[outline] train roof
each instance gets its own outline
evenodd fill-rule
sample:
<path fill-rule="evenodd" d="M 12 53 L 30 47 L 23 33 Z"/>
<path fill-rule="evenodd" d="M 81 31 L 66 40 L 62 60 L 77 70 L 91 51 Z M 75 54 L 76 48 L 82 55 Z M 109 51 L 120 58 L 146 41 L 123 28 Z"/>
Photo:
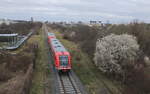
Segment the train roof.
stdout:
<path fill-rule="evenodd" d="M 63 45 L 62 45 L 58 39 L 54 38 L 55 39 L 51 39 L 51 43 L 54 48 L 55 51 L 59 52 L 63 52 L 67 51 Z"/>
<path fill-rule="evenodd" d="M 48 32 L 48 36 L 55 36 L 55 34 L 53 33 Z"/>

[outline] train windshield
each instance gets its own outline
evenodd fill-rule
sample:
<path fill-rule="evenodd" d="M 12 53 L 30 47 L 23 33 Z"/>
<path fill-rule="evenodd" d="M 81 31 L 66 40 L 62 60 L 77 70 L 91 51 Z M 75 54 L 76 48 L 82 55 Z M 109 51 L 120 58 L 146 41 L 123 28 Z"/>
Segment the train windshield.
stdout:
<path fill-rule="evenodd" d="M 59 58 L 60 62 L 60 66 L 67 66 L 68 64 L 68 56 L 60 56 Z"/>

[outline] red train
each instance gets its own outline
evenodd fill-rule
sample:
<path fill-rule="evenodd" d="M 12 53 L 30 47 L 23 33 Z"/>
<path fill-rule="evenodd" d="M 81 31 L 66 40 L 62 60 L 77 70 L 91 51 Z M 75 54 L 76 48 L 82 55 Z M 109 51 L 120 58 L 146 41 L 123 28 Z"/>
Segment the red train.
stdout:
<path fill-rule="evenodd" d="M 70 71 L 71 67 L 71 58 L 70 54 L 60 42 L 55 36 L 55 34 L 53 33 L 48 32 L 48 43 L 49 43 L 52 54 L 54 61 L 55 68 L 60 71 L 61 71 L 65 72 Z"/>

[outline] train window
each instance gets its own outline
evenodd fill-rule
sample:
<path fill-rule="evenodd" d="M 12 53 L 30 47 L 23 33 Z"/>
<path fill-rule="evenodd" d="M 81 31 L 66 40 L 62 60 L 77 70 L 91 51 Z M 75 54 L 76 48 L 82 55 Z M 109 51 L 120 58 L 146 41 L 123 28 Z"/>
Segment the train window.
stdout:
<path fill-rule="evenodd" d="M 63 66 L 67 66 L 68 64 L 68 56 L 60 56 L 59 59 L 60 61 L 60 65 Z"/>

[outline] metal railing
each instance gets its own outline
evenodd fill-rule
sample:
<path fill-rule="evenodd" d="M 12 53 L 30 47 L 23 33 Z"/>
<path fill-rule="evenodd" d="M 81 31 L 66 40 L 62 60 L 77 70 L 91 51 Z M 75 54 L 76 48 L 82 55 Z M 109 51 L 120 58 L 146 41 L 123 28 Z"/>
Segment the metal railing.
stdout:
<path fill-rule="evenodd" d="M 18 48 L 33 34 L 33 31 L 29 33 L 27 34 L 29 35 L 25 36 L 18 41 L 17 42 L 15 45 L 7 47 L 0 47 L 1 51 L 2 49 L 7 50 L 14 50 Z"/>

